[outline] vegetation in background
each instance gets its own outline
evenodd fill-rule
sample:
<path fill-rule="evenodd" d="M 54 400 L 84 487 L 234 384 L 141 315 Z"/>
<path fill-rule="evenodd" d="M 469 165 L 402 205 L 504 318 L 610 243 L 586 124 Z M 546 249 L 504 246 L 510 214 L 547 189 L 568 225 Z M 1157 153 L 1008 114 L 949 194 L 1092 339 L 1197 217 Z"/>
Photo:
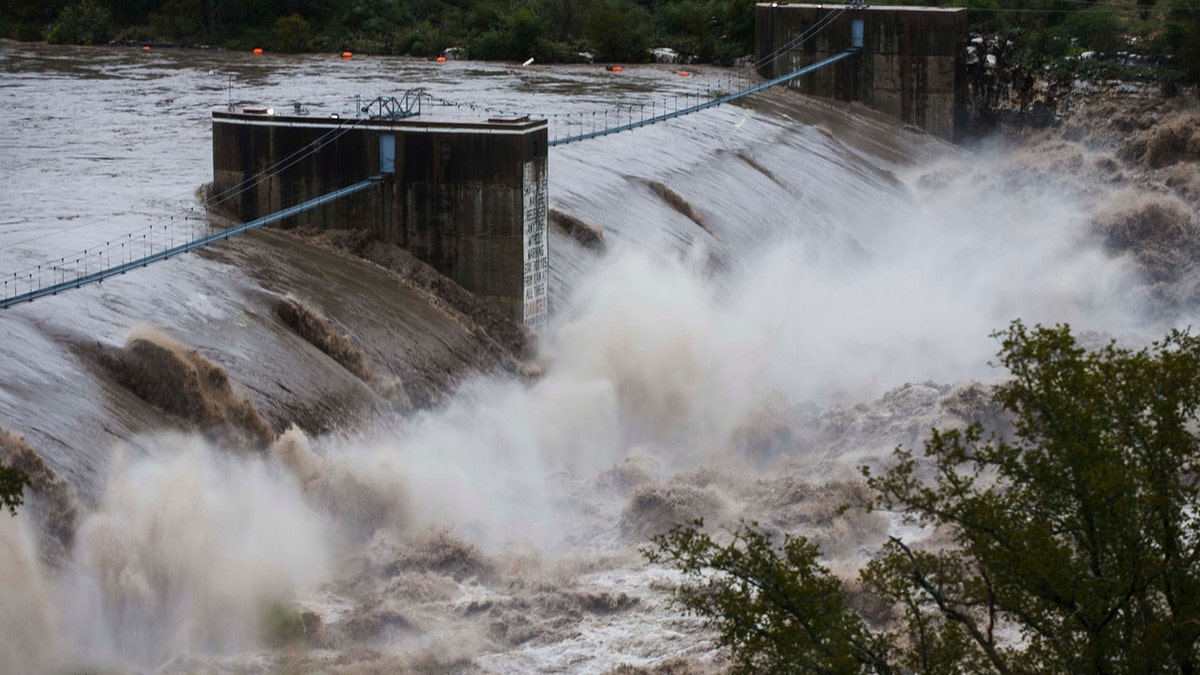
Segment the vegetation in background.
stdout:
<path fill-rule="evenodd" d="M 586 51 L 602 61 L 645 61 L 647 46 L 664 46 L 703 61 L 727 63 L 754 51 L 754 0 L 350 0 L 334 3 L 317 0 L 0 0 L 0 37 L 93 45 L 108 41 L 155 41 L 245 49 L 259 47 L 281 51 L 342 51 L 433 56 L 455 46 L 477 59 L 569 61 Z M 1171 56 L 1178 72 L 1200 81 L 1200 0 L 1118 0 L 1114 2 L 1059 0 L 901 0 L 890 4 L 962 6 L 968 8 L 973 31 L 1001 35 L 1015 43 L 1018 51 L 1016 64 L 1027 69 L 1059 68 L 1085 52 L 1129 52 L 1151 57 Z"/>
<path fill-rule="evenodd" d="M 1200 338 L 1176 331 L 1146 350 L 1132 351 L 1110 345 L 1092 353 L 1079 347 L 1066 327 L 1029 329 L 1017 322 L 1002 334 L 999 360 L 1014 377 L 994 394 L 1015 421 L 1011 440 L 984 435 L 980 427 L 933 433 L 920 458 L 902 447 L 895 452 L 893 465 L 878 475 L 864 469 L 875 507 L 950 535 L 953 545 L 932 551 L 894 537 L 863 570 L 854 595 L 818 561 L 820 552 L 801 537 L 787 537 L 778 548 L 752 525 L 741 525 L 728 543 L 717 543 L 697 522 L 659 537 L 647 557 L 677 566 L 689 580 L 676 591 L 679 604 L 710 621 L 743 673 L 1196 673 L 1200 667 L 1200 441 Z"/>
<path fill-rule="evenodd" d="M 23 40 L 48 40 L 55 43 L 96 44 L 112 41 L 160 42 L 244 49 L 259 47 L 279 51 L 360 51 L 369 53 L 432 56 L 457 46 L 472 58 L 555 61 L 578 60 L 582 51 L 604 60 L 645 61 L 647 46 L 666 46 L 710 60 L 729 60 L 752 52 L 754 36 L 753 0 L 355 0 L 333 3 L 311 0 L 0 0 L 0 36 Z"/>

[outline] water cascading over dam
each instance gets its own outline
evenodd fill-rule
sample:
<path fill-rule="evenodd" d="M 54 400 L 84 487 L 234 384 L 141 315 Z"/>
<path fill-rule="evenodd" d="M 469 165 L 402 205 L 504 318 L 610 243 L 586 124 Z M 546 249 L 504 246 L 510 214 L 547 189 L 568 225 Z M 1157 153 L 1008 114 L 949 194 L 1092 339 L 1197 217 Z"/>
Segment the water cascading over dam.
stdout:
<path fill-rule="evenodd" d="M 811 539 L 838 570 L 851 569 L 893 531 L 886 517 L 837 507 L 863 497 L 858 466 L 882 461 L 898 443 L 913 448 L 928 430 L 988 418 L 987 383 L 997 378 L 989 334 L 1016 316 L 1117 336 L 1159 329 L 1140 309 L 1149 287 L 1127 256 L 1111 253 L 1092 223 L 1128 233 L 1130 208 L 1156 217 L 1178 212 L 1163 196 L 1126 185 L 1111 204 L 1114 156 L 1062 138 L 1047 150 L 969 154 L 869 109 L 777 90 L 674 123 L 555 149 L 549 178 L 554 317 L 533 355 L 499 338 L 513 326 L 446 299 L 446 277 L 417 275 L 401 250 L 344 230 L 260 231 L 176 260 L 0 313 L 0 419 L 5 457 L 40 457 L 38 483 L 17 518 L 0 517 L 0 546 L 12 555 L 0 571 L 0 670 L 8 672 L 229 672 L 276 668 L 296 672 L 721 672 L 725 662 L 706 627 L 669 604 L 674 575 L 637 554 L 671 524 L 703 517 L 714 532 L 741 519 Z M 667 66 L 644 66 L 616 74 L 595 66 L 518 67 L 500 64 L 287 56 L 252 62 L 250 54 L 70 48 L 0 43 L 8 79 L 0 97 L 15 122 L 0 129 L 10 188 L 0 192 L 0 260 L 16 268 L 126 235 L 132 222 L 169 218 L 198 205 L 194 192 L 212 175 L 211 111 L 227 101 L 211 70 L 243 72 L 258 100 L 304 100 L 327 117 L 341 102 L 313 98 L 347 82 L 378 92 L 400 79 L 435 83 L 446 99 L 504 98 L 512 106 L 586 113 L 619 97 L 624 108 L 687 93 L 724 74 L 708 67 L 684 79 Z M 70 86 L 80 105 L 72 115 L 49 116 L 32 101 L 55 86 Z M 150 99 L 150 105 L 126 104 L 130 89 Z"/>

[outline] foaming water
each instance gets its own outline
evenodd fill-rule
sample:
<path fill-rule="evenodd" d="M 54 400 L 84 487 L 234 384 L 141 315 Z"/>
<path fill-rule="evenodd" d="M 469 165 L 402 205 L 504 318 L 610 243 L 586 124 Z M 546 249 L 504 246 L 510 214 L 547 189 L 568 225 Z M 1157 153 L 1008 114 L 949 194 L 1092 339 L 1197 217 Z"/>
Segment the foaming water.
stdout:
<path fill-rule="evenodd" d="M 1146 229 L 1163 242 L 1190 241 L 1187 209 L 1158 196 L 1099 211 L 1091 174 L 1051 183 L 1046 166 L 1104 166 L 1074 145 L 1054 157 L 1029 158 L 998 149 L 971 155 L 895 128 L 877 116 L 770 92 L 750 108 L 729 107 L 637 133 L 554 150 L 551 189 L 562 233 L 553 239 L 556 317 L 532 364 L 480 373 L 486 363 L 510 364 L 521 357 L 463 305 L 426 298 L 427 289 L 270 232 L 207 258 L 147 269 L 147 290 L 126 283 L 91 306 L 84 291 L 0 317 L 8 384 L 0 390 L 0 423 L 27 430 L 31 447 L 80 490 L 83 515 L 61 568 L 43 566 L 27 513 L 0 524 L 0 544 L 13 560 L 0 583 L 0 669 L 18 671 L 85 665 L 180 672 L 263 668 L 387 672 L 444 670 L 681 672 L 719 671 L 723 660 L 701 623 L 670 608 L 671 571 L 646 565 L 637 550 L 672 524 L 703 517 L 714 531 L 739 519 L 754 520 L 773 534 L 798 533 L 814 539 L 837 571 L 852 571 L 889 534 L 885 518 L 837 507 L 864 498 L 856 466 L 880 461 L 896 444 L 916 445 L 931 426 L 1005 422 L 986 401 L 995 344 L 988 334 L 1013 320 L 1062 322 L 1103 335 L 1152 335 L 1173 321 L 1148 312 L 1147 288 L 1162 281 L 1112 242 Z M 137 76 L 196 107 L 221 94 L 205 69 L 237 65 L 263 93 L 298 96 L 297 83 L 380 83 L 385 75 L 358 62 L 341 72 L 314 56 L 250 68 L 231 55 L 170 55 L 148 68 L 125 52 L 103 52 L 109 71 Z M 468 93 L 492 86 L 506 103 L 542 104 L 538 83 L 584 102 L 605 89 L 598 69 L 569 68 L 524 72 L 489 63 L 433 73 L 429 64 L 381 59 L 386 66 Z M 405 416 L 354 413 L 335 404 L 353 397 L 379 403 L 365 381 L 385 378 L 430 407 Z M 47 50 L 53 59 L 23 78 L 80 78 L 77 52 Z M 73 414 L 89 428 L 120 420 L 111 438 L 57 432 Z M 676 82 L 649 68 L 625 95 L 651 94 Z M 201 182 L 209 177 L 190 147 L 173 180 Z M 76 377 L 96 352 L 108 355 L 108 376 Z M 44 392 L 68 377 L 84 381 L 75 397 Z M 127 333 L 129 323 L 149 319 L 163 327 Z M 72 324 L 63 308 L 89 318 L 90 330 Z M 137 428 L 125 417 L 152 416 L 158 426 Z M 100 80 L 86 95 L 98 96 L 119 81 Z M 12 242 L 27 234 L 22 224 L 0 233 Z M 37 212 L 32 198 L 17 205 L 23 219 Z M 314 409 L 342 424 L 311 424 Z M 209 431 L 205 437 L 163 431 L 174 427 Z M 192 129 L 191 142 L 206 152 L 208 138 Z M 372 261 L 409 263 L 372 251 Z M 243 439 L 267 451 L 239 452 Z M 423 389 L 438 376 L 445 390 Z"/>
<path fill-rule="evenodd" d="M 78 532 L 72 565 L 61 578 L 64 631 L 80 661 L 153 667 L 179 653 L 227 653 L 255 645 L 261 636 L 261 615 L 271 603 L 290 600 L 298 590 L 309 588 L 326 577 L 329 564 L 329 530 L 326 518 L 308 506 L 290 476 L 267 462 L 224 455 L 197 438 L 169 435 L 158 438 L 159 456 L 128 462 L 117 460 L 97 510 L 84 519 Z"/>
<path fill-rule="evenodd" d="M 0 519 L 0 552 L 5 563 L 0 567 L 0 630 L 4 631 L 0 643 L 0 664 L 8 672 L 46 672 L 66 662 L 61 650 L 65 645 L 59 633 L 52 586 L 39 562 L 38 555 L 37 534 L 31 530 L 30 520 L 10 518 L 5 513 Z"/>

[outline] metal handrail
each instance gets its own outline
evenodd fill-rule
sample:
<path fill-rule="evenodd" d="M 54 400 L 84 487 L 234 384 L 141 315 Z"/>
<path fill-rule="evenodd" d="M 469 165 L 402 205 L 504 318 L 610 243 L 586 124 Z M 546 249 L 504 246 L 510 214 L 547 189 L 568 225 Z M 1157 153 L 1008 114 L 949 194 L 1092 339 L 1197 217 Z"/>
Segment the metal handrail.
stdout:
<path fill-rule="evenodd" d="M 117 265 L 67 281 L 61 282 L 0 300 L 0 309 L 4 309 L 93 283 L 98 283 L 104 280 L 153 263 L 171 258 L 261 227 L 324 205 L 376 185 L 386 180 L 389 176 L 381 174 L 254 220 L 135 260 Z"/>
<path fill-rule="evenodd" d="M 622 132 L 680 117 L 737 100 L 774 86 L 790 81 L 859 53 L 862 49 L 852 48 L 843 52 L 785 75 L 781 76 L 747 89 L 699 104 L 653 117 L 621 125 L 577 135 L 555 139 L 548 142 L 548 146 L 556 146 Z"/>

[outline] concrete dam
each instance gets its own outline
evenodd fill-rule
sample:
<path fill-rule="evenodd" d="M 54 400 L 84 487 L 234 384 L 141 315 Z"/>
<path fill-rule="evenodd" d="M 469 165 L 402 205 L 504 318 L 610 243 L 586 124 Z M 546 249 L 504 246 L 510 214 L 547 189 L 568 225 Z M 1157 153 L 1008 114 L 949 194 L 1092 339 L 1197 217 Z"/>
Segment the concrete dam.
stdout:
<path fill-rule="evenodd" d="M 422 89 L 408 91 L 403 101 L 380 98 L 364 107 L 358 101 L 353 118 L 307 116 L 298 105 L 295 115 L 276 115 L 272 108 L 235 108 L 213 113 L 213 205 L 243 224 L 228 230 L 178 239 L 163 226 L 153 226 L 70 256 L 62 256 L 3 277 L 1 309 L 108 279 L 266 225 L 365 230 L 381 242 L 398 245 L 466 290 L 503 308 L 511 317 L 537 331 L 547 323 L 549 278 L 547 164 L 548 147 L 634 130 L 729 103 L 782 83 L 811 95 L 859 102 L 947 140 L 959 141 L 967 126 L 965 62 L 966 10 L 914 7 L 827 6 L 783 3 L 757 4 L 757 69 L 764 82 L 663 112 L 634 120 L 634 106 L 617 110 L 610 125 L 607 115 L 575 135 L 549 140 L 547 121 L 521 112 L 468 121 L 421 116 Z"/>

